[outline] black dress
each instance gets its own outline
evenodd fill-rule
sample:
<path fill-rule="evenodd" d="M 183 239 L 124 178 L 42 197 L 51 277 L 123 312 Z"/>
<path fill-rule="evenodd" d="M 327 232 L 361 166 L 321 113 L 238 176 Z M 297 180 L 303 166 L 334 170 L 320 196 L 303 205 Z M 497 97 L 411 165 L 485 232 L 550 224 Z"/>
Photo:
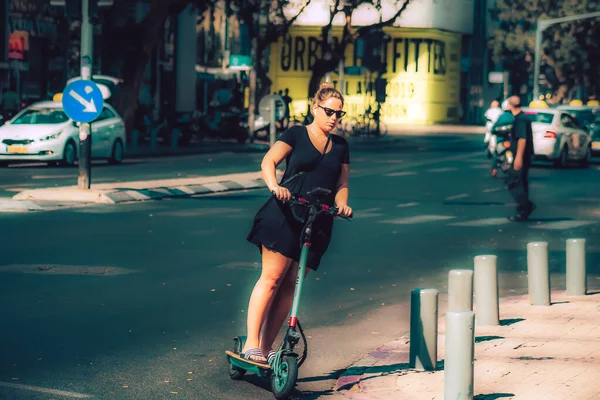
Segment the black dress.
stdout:
<path fill-rule="evenodd" d="M 317 149 L 310 140 L 309 134 L 305 126 L 294 126 L 289 129 L 278 139 L 291 146 L 292 150 L 286 159 L 286 168 L 282 181 L 282 185 L 288 188 L 292 194 L 303 194 L 317 187 L 328 188 L 332 193 L 323 199 L 326 204 L 333 206 L 337 188 L 337 184 L 343 164 L 349 164 L 349 153 L 348 144 L 344 138 L 331 133 L 331 150 L 321 157 L 322 149 Z M 257 246 L 262 252 L 262 246 L 275 251 L 298 262 L 301 248 L 300 236 L 303 225 L 292 217 L 290 206 L 279 201 L 272 196 L 259 210 L 254 219 L 254 224 L 246 239 Z M 312 239 L 307 262 L 308 268 L 316 270 L 329 244 L 333 225 L 333 219 L 330 215 L 318 215 L 313 225 Z M 296 214 L 301 215 L 307 210 L 300 206 L 296 206 Z M 286 182 L 301 172 L 303 172 L 299 178 Z"/>

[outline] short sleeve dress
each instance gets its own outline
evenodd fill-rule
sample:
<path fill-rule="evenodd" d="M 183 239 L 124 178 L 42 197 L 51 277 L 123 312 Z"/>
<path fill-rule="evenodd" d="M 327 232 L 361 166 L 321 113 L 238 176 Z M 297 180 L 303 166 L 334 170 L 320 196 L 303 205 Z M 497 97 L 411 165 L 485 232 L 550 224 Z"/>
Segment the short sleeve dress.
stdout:
<path fill-rule="evenodd" d="M 323 199 L 326 204 L 333 206 L 337 188 L 337 184 L 342 168 L 342 164 L 349 164 L 349 150 L 347 140 L 331 133 L 331 149 L 321 157 L 323 149 L 317 149 L 311 142 L 307 128 L 303 126 L 294 126 L 287 130 L 278 140 L 282 141 L 291 146 L 292 150 L 286 159 L 286 167 L 281 185 L 286 187 L 294 194 L 303 194 L 317 187 L 321 187 L 331 190 L 331 194 Z M 290 206 L 279 201 L 275 197 L 270 197 L 257 213 L 251 230 L 247 237 L 248 241 L 256 245 L 262 252 L 262 246 L 275 251 L 298 262 L 301 248 L 300 237 L 303 225 L 292 217 Z M 327 249 L 330 241 L 333 227 L 333 220 L 331 216 L 320 214 L 313 224 L 312 240 L 307 263 L 307 267 L 314 270 L 318 268 L 321 258 Z M 300 206 L 296 206 L 296 214 L 301 215 L 306 211 Z"/>

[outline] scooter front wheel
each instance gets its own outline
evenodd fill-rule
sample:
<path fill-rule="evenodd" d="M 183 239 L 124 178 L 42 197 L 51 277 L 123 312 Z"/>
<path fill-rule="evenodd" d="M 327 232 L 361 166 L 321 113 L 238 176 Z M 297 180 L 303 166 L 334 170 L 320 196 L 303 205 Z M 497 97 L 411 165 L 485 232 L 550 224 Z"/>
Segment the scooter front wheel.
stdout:
<path fill-rule="evenodd" d="M 288 399 L 293 390 L 294 390 L 298 375 L 298 367 L 297 358 L 294 356 L 282 356 L 278 365 L 273 365 L 273 371 L 271 377 L 271 384 L 274 397 L 279 400 Z"/>

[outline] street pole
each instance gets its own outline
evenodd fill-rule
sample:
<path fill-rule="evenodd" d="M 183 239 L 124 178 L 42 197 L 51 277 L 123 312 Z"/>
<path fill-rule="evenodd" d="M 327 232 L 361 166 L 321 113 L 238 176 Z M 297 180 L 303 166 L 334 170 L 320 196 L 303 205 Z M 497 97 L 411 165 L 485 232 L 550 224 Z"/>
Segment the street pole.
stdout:
<path fill-rule="evenodd" d="M 600 12 L 595 12 L 575 15 L 566 17 L 550 19 L 538 19 L 537 22 L 535 44 L 534 76 L 533 88 L 533 99 L 538 100 L 540 95 L 539 88 L 539 76 L 541 64 L 541 56 L 542 34 L 544 30 L 550 26 L 555 24 L 591 18 L 600 17 Z"/>
<path fill-rule="evenodd" d="M 82 80 L 92 80 L 93 52 L 93 26 L 90 21 L 89 14 L 89 0 L 82 0 L 81 40 L 80 53 L 80 75 Z M 91 123 L 80 123 L 79 130 L 80 143 L 79 148 L 79 165 L 78 188 L 88 190 L 91 186 L 91 152 L 92 146 Z"/>

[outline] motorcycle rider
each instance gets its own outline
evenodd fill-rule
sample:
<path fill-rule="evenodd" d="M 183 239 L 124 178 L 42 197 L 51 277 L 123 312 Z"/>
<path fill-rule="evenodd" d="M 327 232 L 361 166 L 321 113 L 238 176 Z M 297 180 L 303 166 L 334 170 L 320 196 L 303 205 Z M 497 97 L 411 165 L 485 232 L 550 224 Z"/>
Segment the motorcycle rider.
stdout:
<path fill-rule="evenodd" d="M 495 120 L 491 124 L 489 131 L 490 136 L 488 150 L 491 156 L 492 164 L 491 176 L 494 177 L 497 175 L 497 156 L 496 147 L 498 139 L 494 132 L 497 127 L 512 124 L 514 120 L 514 117 L 508 108 L 508 99 L 502 103 L 502 107 L 494 109 L 490 108 L 486 113 L 486 119 L 488 119 L 488 112 L 494 110 L 494 112 L 490 114 L 491 118 L 495 116 Z M 492 102 L 492 108 L 494 103 L 494 102 Z"/>

